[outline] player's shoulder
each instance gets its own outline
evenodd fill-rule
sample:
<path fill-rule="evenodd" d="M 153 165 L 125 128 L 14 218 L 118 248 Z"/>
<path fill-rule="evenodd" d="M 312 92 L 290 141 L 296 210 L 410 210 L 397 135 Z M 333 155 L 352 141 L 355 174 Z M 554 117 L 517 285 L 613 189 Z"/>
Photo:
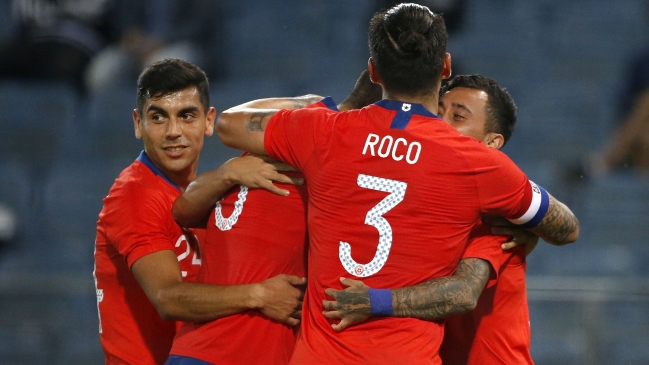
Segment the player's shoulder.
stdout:
<path fill-rule="evenodd" d="M 172 195 L 179 195 L 174 190 L 164 185 L 168 184 L 161 178 L 151 171 L 146 165 L 139 161 L 134 161 L 130 166 L 123 170 L 111 188 L 107 198 L 116 203 L 140 204 L 147 201 L 164 199 Z"/>
<path fill-rule="evenodd" d="M 127 191 L 143 189 L 151 185 L 150 183 L 153 179 L 155 175 L 144 164 L 139 161 L 135 161 L 124 170 L 123 170 L 115 181 L 111 189 L 110 190 Z"/>

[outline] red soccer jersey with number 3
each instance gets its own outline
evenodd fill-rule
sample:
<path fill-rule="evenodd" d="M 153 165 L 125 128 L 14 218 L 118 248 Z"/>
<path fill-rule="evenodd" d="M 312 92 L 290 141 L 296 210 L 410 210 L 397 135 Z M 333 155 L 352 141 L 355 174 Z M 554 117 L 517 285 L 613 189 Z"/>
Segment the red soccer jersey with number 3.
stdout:
<path fill-rule="evenodd" d="M 481 213 L 499 214 L 512 219 L 531 215 L 535 192 L 524 174 L 503 154 L 459 133 L 421 105 L 384 100 L 360 110 L 336 113 L 321 109 L 280 111 L 269 122 L 265 136 L 265 148 L 270 157 L 285 161 L 304 172 L 309 190 L 308 223 L 310 239 L 308 267 L 308 283 L 301 330 L 291 364 L 442 364 L 438 354 L 443 334 L 443 323 L 407 318 L 377 318 L 351 327 L 339 333 L 332 331 L 331 322 L 321 314 L 326 287 L 341 288 L 339 277 L 358 278 L 373 288 L 394 288 L 412 285 L 453 273 L 467 246 L 467 239 Z"/>

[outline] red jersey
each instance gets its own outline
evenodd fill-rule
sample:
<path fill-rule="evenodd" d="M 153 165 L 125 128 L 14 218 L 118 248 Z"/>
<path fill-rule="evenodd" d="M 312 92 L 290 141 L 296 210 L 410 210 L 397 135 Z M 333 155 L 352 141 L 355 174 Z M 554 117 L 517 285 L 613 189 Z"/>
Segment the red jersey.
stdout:
<path fill-rule="evenodd" d="M 441 348 L 440 354 L 445 365 L 502 365 L 517 364 L 534 365 L 530 352 L 530 335 L 529 314 L 526 293 L 525 268 L 525 246 L 519 246 L 510 251 L 503 252 L 500 256 L 500 267 L 496 284 L 484 289 L 474 310 L 463 315 L 446 318 L 444 341 Z M 506 242 L 508 238 L 501 236 L 490 236 L 488 231 L 484 237 L 500 244 Z M 476 257 L 466 250 L 465 257 Z"/>
<path fill-rule="evenodd" d="M 291 191 L 288 196 L 279 196 L 264 190 L 239 187 L 230 190 L 217 205 L 209 220 L 203 252 L 203 262 L 197 282 L 221 285 L 245 284 L 259 282 L 283 273 L 305 277 L 307 236 L 306 225 L 306 186 L 285 185 L 281 187 Z M 258 311 L 252 310 L 204 323 L 183 323 L 173 343 L 171 354 L 190 357 L 221 365 L 242 365 L 258 363 L 283 365 L 287 363 L 293 351 L 295 340 L 294 328 L 271 320 Z"/>
<path fill-rule="evenodd" d="M 310 239 L 307 292 L 305 296 L 301 330 L 291 364 L 365 363 L 380 364 L 408 363 L 417 364 L 441 364 L 438 354 L 443 334 L 442 322 L 425 321 L 412 318 L 374 318 L 336 334 L 331 327 L 332 322 L 321 313 L 326 287 L 341 288 L 339 277 L 359 277 L 372 288 L 393 288 L 413 285 L 453 273 L 467 245 L 467 239 L 481 211 L 523 221 L 535 218 L 540 208 L 534 204 L 535 190 L 522 172 L 505 155 L 461 134 L 421 105 L 384 100 L 359 110 L 334 114 L 322 109 L 280 111 L 270 120 L 265 135 L 265 148 L 269 156 L 286 162 L 302 170 L 308 182 L 309 194 L 308 222 Z"/>
<path fill-rule="evenodd" d="M 179 188 L 165 177 L 143 151 L 138 159 L 121 173 L 112 186 L 99 216 L 95 247 L 95 280 L 98 305 L 100 338 L 105 355 L 106 364 L 165 364 L 179 322 L 162 320 L 133 275 L 130 269 L 133 263 L 143 256 L 164 250 L 173 250 L 178 257 L 184 280 L 194 281 L 200 266 L 200 259 L 196 250 L 198 239 L 202 240 L 203 230 L 190 231 L 181 229 L 174 221 L 171 212 L 173 202 L 181 192 Z"/>

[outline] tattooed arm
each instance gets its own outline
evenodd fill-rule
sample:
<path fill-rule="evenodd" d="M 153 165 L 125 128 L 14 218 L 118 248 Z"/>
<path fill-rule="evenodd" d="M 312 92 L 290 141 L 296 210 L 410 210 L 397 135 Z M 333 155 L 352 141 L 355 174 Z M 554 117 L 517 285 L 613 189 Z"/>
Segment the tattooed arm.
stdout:
<path fill-rule="evenodd" d="M 543 219 L 538 226 L 528 229 L 548 243 L 556 245 L 563 245 L 577 241 L 579 233 L 579 223 L 576 217 L 568 207 L 556 199 L 551 195 L 549 195 L 549 207 L 547 212 Z"/>
<path fill-rule="evenodd" d="M 474 309 L 477 305 L 478 299 L 490 276 L 491 266 L 487 261 L 476 258 L 466 258 L 461 260 L 455 273 L 451 276 L 437 278 L 417 285 L 391 290 L 392 297 L 393 317 L 411 317 L 426 320 L 435 320 L 450 316 L 464 313 Z M 331 319 L 341 319 L 340 323 L 332 325 L 333 330 L 341 331 L 351 325 L 365 321 L 371 317 L 369 293 L 370 288 L 360 281 L 351 279 L 341 278 L 341 283 L 346 286 L 345 290 L 326 289 L 326 294 L 335 300 L 323 300 L 324 316 Z"/>
<path fill-rule="evenodd" d="M 266 155 L 264 147 L 264 132 L 268 123 L 271 118 L 278 110 L 285 109 L 298 109 L 317 101 L 321 100 L 322 96 L 312 95 L 305 95 L 305 96 L 290 98 L 277 98 L 261 99 L 245 103 L 222 112 L 219 116 L 216 122 L 216 131 L 219 137 L 224 144 L 230 147 L 248 151 L 260 155 Z"/>
<path fill-rule="evenodd" d="M 563 245 L 577 241 L 579 233 L 579 223 L 576 217 L 568 207 L 549 194 L 549 205 L 548 210 L 542 220 L 537 226 L 526 229 L 550 244 L 557 245 Z M 486 216 L 482 219 L 484 224 L 494 227 L 503 228 L 512 228 L 521 227 L 515 225 L 502 217 Z M 511 234 L 503 230 L 492 229 L 492 233 L 497 234 Z"/>

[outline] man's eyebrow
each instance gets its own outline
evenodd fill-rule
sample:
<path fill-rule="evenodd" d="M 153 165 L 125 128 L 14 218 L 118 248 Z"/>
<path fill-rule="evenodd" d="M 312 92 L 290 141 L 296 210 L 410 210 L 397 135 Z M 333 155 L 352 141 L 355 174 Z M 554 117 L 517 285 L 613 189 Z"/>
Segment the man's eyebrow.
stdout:
<path fill-rule="evenodd" d="M 471 110 L 463 104 L 457 102 L 453 102 L 452 105 L 453 106 L 462 109 L 471 114 L 472 114 Z"/>
<path fill-rule="evenodd" d="M 154 111 L 158 112 L 164 115 L 164 116 L 168 116 L 168 112 L 165 109 L 154 105 L 152 104 L 147 107 L 147 113 Z"/>
<path fill-rule="evenodd" d="M 180 110 L 179 114 L 181 115 L 183 114 L 196 112 L 200 112 L 200 109 L 196 106 L 190 106 L 192 107 L 187 107 L 181 110 Z"/>

